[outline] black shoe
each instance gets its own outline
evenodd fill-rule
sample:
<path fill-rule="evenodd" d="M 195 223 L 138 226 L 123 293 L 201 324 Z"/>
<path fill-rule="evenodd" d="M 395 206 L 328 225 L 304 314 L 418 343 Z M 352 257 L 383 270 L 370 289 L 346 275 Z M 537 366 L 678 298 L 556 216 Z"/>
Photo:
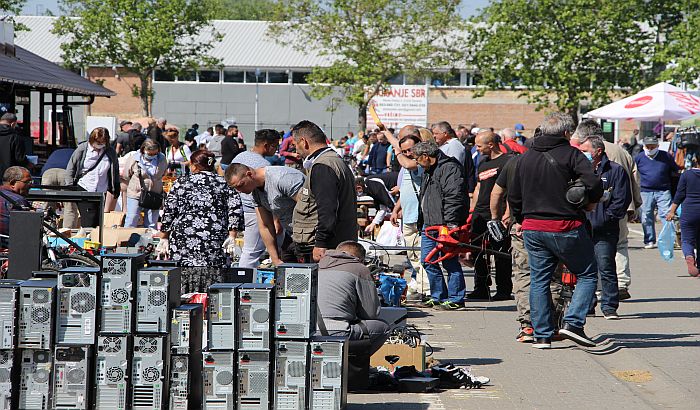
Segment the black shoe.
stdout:
<path fill-rule="evenodd" d="M 490 293 L 488 290 L 480 291 L 474 290 L 476 291 L 470 292 L 472 293 L 467 294 L 466 298 L 469 300 L 489 300 L 490 298 Z"/>
<path fill-rule="evenodd" d="M 563 328 L 559 330 L 559 334 L 565 338 L 571 340 L 580 345 L 587 347 L 595 347 L 596 343 L 585 334 L 583 328 L 577 328 L 572 326 L 566 323 Z"/>
<path fill-rule="evenodd" d="M 542 349 L 550 349 L 551 347 L 551 338 L 535 338 L 534 343 L 533 341 L 532 346 L 533 348 Z"/>
<path fill-rule="evenodd" d="M 509 294 L 499 294 L 498 292 L 493 296 L 491 297 L 491 301 L 508 301 L 513 300 L 513 297 Z"/>
<path fill-rule="evenodd" d="M 619 289 L 618 296 L 618 300 L 621 301 L 626 300 L 631 298 L 631 296 L 628 290 L 623 288 L 624 289 Z"/>

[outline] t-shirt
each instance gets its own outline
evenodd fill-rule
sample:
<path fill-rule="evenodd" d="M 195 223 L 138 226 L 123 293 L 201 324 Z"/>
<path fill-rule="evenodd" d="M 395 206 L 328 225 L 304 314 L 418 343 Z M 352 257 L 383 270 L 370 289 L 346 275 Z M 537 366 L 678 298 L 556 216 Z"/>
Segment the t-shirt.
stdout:
<path fill-rule="evenodd" d="M 278 217 L 283 228 L 290 234 L 292 233 L 292 221 L 293 211 L 296 204 L 295 197 L 304 184 L 305 178 L 303 173 L 293 168 L 282 166 L 268 166 L 265 170 L 265 184 L 263 189 L 255 189 L 252 193 L 255 206 L 260 206 L 271 212 Z"/>
<path fill-rule="evenodd" d="M 420 189 L 423 177 L 423 168 L 419 166 L 416 170 L 410 171 L 403 167 L 399 174 L 400 188 L 400 198 L 403 217 L 403 222 L 412 224 L 418 222 L 418 198 L 415 192 L 420 193 Z"/>
<path fill-rule="evenodd" d="M 498 177 L 504 167 L 510 160 L 513 156 L 503 154 L 496 158 L 489 160 L 482 160 L 479 165 L 478 169 L 479 195 L 474 208 L 474 212 L 480 215 L 483 215 L 490 220 L 490 195 Z"/>
<path fill-rule="evenodd" d="M 456 138 L 452 138 L 439 148 L 443 153 L 451 157 L 456 158 L 463 166 L 465 161 L 466 151 L 464 147 L 460 141 Z"/>
<path fill-rule="evenodd" d="M 240 153 L 233 159 L 232 163 L 239 163 L 247 166 L 250 168 L 255 169 L 270 166 L 269 162 L 263 157 L 261 155 L 251 151 L 245 151 Z M 240 193 L 241 200 L 244 213 L 255 213 L 255 206 L 253 198 L 251 194 Z"/>
<path fill-rule="evenodd" d="M 222 135 L 215 135 L 215 136 L 211 138 L 207 144 L 207 149 L 213 153 L 219 159 L 222 155 L 221 151 L 222 147 L 222 142 L 226 136 Z"/>

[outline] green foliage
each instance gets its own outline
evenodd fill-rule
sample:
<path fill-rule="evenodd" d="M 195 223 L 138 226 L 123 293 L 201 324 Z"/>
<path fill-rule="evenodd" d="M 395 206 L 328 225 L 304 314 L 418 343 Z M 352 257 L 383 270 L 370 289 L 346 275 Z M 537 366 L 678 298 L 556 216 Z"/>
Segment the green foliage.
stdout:
<path fill-rule="evenodd" d="M 696 88 L 700 85 L 700 31 L 697 26 L 700 22 L 700 0 L 683 0 L 675 3 L 676 11 L 685 15 L 685 20 L 670 26 L 666 38 L 665 46 L 658 55 L 657 62 L 666 69 L 661 73 L 662 80 L 672 80 L 685 82 Z"/>
<path fill-rule="evenodd" d="M 175 72 L 199 66 L 216 66 L 220 61 L 206 55 L 220 39 L 221 35 L 211 28 L 208 23 L 215 0 L 190 1 L 186 0 L 64 0 L 65 15 L 56 20 L 53 33 L 66 36 L 71 40 L 62 45 L 63 59 L 69 67 L 107 66 L 122 66 L 139 77 L 140 84 L 134 86 L 134 93 L 141 97 L 143 114 L 150 115 L 150 105 L 153 95 L 150 79 L 156 69 Z"/>
<path fill-rule="evenodd" d="M 27 0 L 0 0 L 0 16 L 5 15 L 17 15 L 21 14 L 23 7 Z M 24 31 L 29 29 L 25 25 L 14 22 L 14 31 Z"/>
<path fill-rule="evenodd" d="M 277 3 L 273 0 L 221 0 L 218 8 L 215 9 L 213 18 L 225 20 L 255 20 L 268 21 L 274 18 Z"/>
<path fill-rule="evenodd" d="M 318 99 L 333 94 L 334 87 L 341 90 L 348 101 L 358 106 L 360 130 L 364 128 L 366 123 L 365 109 L 371 98 L 385 88 L 389 79 L 399 74 L 420 76 L 435 70 L 454 67 L 463 57 L 461 44 L 464 24 L 457 11 L 460 0 L 288 0 L 280 3 L 276 16 L 280 22 L 271 26 L 268 34 L 281 44 L 290 44 L 300 51 L 317 54 L 328 59 L 329 66 L 314 68 L 308 79 L 312 86 L 312 95 Z"/>
<path fill-rule="evenodd" d="M 488 6 L 474 22 L 473 31 L 476 38 L 475 63 L 483 77 L 482 83 L 490 88 L 502 88 L 522 89 L 522 94 L 540 108 L 555 107 L 575 115 L 581 102 L 587 100 L 595 107 L 608 102 L 623 88 L 634 92 L 654 81 L 653 58 L 659 48 L 656 27 L 649 24 L 658 8 L 664 8 L 662 0 L 499 0 Z"/>

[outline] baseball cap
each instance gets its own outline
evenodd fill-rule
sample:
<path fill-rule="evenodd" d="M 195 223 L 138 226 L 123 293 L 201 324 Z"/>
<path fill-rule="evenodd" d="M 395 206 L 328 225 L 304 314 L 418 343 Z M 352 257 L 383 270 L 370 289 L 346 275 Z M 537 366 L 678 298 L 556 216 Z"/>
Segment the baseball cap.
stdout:
<path fill-rule="evenodd" d="M 126 120 L 122 120 L 119 124 L 120 127 L 124 127 L 123 126 L 128 124 L 131 125 L 133 124 L 132 121 Z"/>
<path fill-rule="evenodd" d="M 645 136 L 642 141 L 644 145 L 648 144 L 653 145 L 658 145 L 659 143 L 659 138 L 655 135 L 647 135 L 649 136 Z"/>
<path fill-rule="evenodd" d="M 522 123 L 518 123 L 514 125 L 515 130 L 521 131 L 526 129 L 525 128 L 523 124 Z"/>

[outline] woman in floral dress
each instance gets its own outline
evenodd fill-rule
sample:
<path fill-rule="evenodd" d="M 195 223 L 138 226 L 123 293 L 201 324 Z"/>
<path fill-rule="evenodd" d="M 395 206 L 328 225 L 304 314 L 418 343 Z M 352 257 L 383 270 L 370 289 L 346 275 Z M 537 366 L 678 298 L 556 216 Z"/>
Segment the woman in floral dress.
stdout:
<path fill-rule="evenodd" d="M 182 293 L 197 292 L 206 292 L 209 285 L 219 280 L 219 268 L 224 266 L 226 259 L 222 246 L 226 239 L 245 229 L 240 197 L 236 191 L 228 187 L 223 178 L 215 173 L 215 155 L 205 149 L 192 154 L 190 161 L 191 174 L 180 178 L 173 185 L 165 202 L 161 228 L 163 238 L 167 238 L 169 242 L 169 253 L 172 260 L 179 261 L 183 268 L 182 279 Z"/>

